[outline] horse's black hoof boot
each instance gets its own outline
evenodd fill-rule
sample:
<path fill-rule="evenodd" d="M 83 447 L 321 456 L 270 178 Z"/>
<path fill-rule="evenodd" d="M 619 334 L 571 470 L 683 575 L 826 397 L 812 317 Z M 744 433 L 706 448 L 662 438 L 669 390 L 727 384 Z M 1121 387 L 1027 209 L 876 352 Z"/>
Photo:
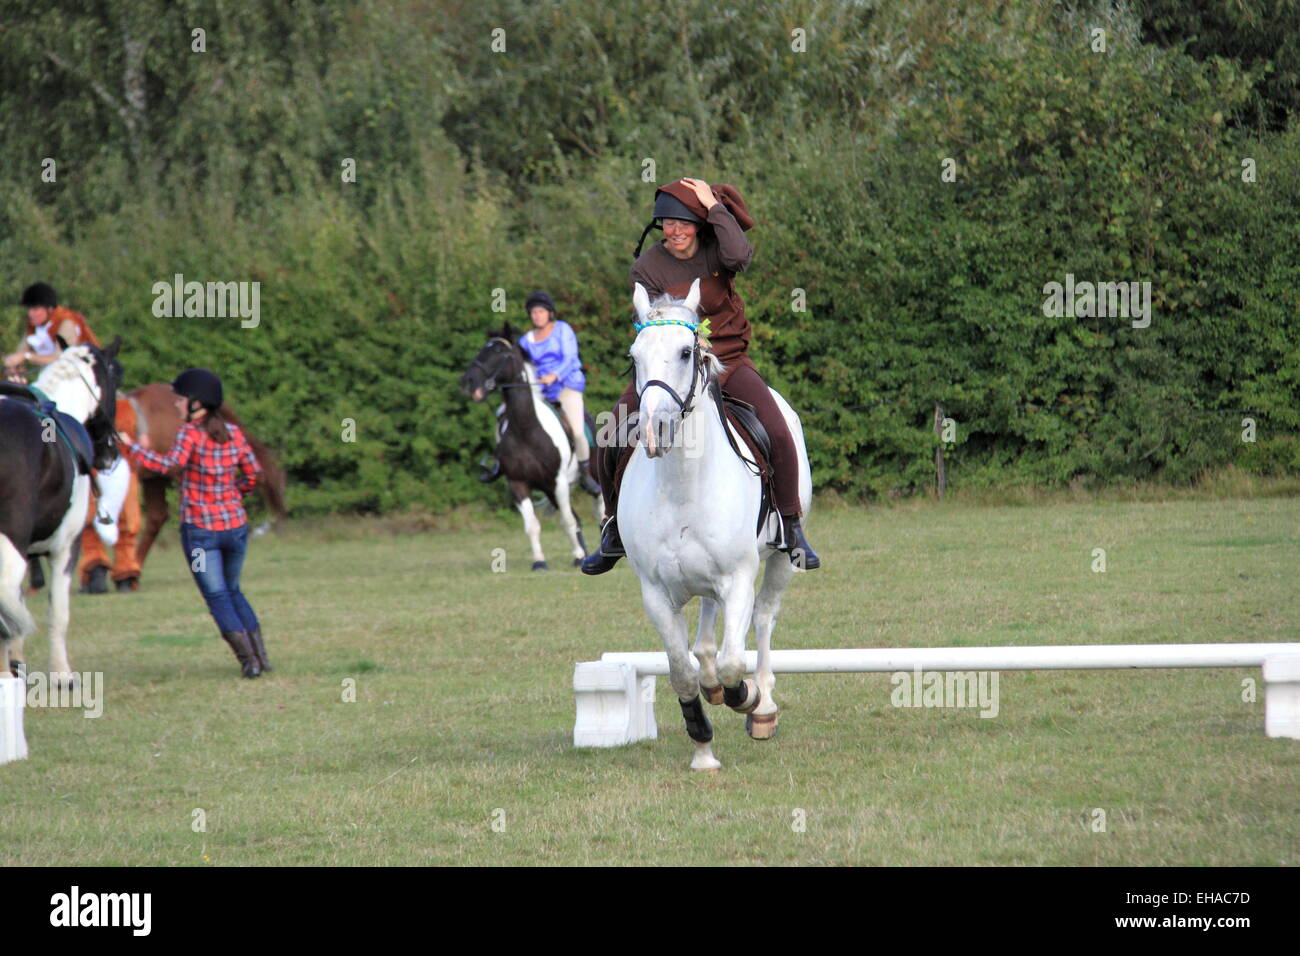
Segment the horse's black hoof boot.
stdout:
<path fill-rule="evenodd" d="M 532 570 L 535 571 L 544 570 L 548 570 L 548 564 L 544 561 L 534 561 L 532 565 Z"/>
<path fill-rule="evenodd" d="M 785 539 L 780 550 L 788 552 L 792 564 L 805 570 L 814 570 L 819 568 L 821 564 L 819 557 L 807 541 L 798 518 L 792 517 L 783 517 L 783 523 L 785 527 Z"/>
<path fill-rule="evenodd" d="M 80 593 L 87 594 L 104 594 L 108 593 L 107 579 L 108 569 L 105 565 L 99 565 L 92 570 L 86 582 L 80 589 Z"/>
<path fill-rule="evenodd" d="M 611 570 L 625 553 L 615 518 L 611 517 L 606 524 L 598 550 L 585 558 L 582 563 L 581 569 L 584 574 L 597 575 Z"/>
<path fill-rule="evenodd" d="M 128 593 L 138 590 L 139 586 L 139 577 L 131 577 L 116 582 L 116 590 L 120 593 Z"/>

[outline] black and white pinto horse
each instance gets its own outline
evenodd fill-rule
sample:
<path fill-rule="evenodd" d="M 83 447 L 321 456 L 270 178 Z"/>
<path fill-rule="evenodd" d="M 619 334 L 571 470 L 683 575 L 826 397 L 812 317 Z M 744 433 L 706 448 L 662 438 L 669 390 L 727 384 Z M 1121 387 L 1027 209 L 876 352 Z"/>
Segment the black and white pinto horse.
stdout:
<path fill-rule="evenodd" d="M 490 335 L 486 344 L 470 364 L 460 380 L 462 391 L 478 403 L 499 388 L 503 393 L 504 413 L 498 413 L 496 454 L 516 505 L 521 514 L 533 554 L 532 570 L 545 570 L 547 566 L 540 542 L 540 528 L 531 497 L 533 490 L 541 491 L 555 507 L 572 545 L 573 565 L 578 566 L 587 553 L 580 525 L 571 505 L 571 486 L 579 480 L 579 467 L 560 417 L 545 403 L 533 366 L 516 343 L 517 333 L 507 325 Z M 603 500 L 596 495 L 596 521 L 603 521 Z"/>
<path fill-rule="evenodd" d="M 35 622 L 25 603 L 21 585 L 27 566 L 27 555 L 47 554 L 50 565 L 50 679 L 65 687 L 76 682 L 67 655 L 70 585 L 77 566 L 81 536 L 86 524 L 92 478 L 87 467 L 108 468 L 118 457 L 114 426 L 117 387 L 122 369 L 116 358 L 121 340 L 116 340 L 105 350 L 89 345 L 72 346 L 44 369 L 34 384 L 72 423 L 63 421 L 22 386 L 0 383 L 0 522 L 0 674 L 24 677 L 26 672 L 23 651 L 24 639 L 35 630 Z M 77 422 L 84 426 L 91 440 L 89 449 L 81 444 Z"/>

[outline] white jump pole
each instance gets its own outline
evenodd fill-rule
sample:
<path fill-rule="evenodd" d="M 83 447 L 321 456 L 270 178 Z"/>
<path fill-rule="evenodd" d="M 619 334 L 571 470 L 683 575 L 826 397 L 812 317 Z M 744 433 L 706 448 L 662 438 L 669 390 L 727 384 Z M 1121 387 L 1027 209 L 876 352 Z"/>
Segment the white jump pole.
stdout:
<path fill-rule="evenodd" d="M 26 683 L 21 678 L 3 677 L 0 681 L 0 764 L 26 758 L 28 754 L 23 728 L 23 712 L 26 694 Z"/>
<path fill-rule="evenodd" d="M 1064 646 L 843 649 L 772 651 L 773 673 L 820 673 L 977 671 L 1184 668 L 1264 668 L 1266 735 L 1300 739 L 1300 643 L 1253 643 L 1245 644 L 1086 645 Z M 666 653 L 660 652 L 605 653 L 599 661 L 576 664 L 574 686 L 577 713 L 573 742 L 580 747 L 611 747 L 658 736 L 653 713 L 655 678 L 669 673 Z M 755 671 L 757 652 L 746 652 L 747 673 Z"/>

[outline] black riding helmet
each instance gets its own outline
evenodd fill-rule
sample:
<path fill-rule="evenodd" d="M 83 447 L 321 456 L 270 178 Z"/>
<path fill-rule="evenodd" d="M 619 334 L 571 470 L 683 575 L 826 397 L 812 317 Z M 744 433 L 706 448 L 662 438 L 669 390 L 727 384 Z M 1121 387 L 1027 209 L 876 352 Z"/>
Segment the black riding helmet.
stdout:
<path fill-rule="evenodd" d="M 546 308 L 554 317 L 556 310 L 552 297 L 547 292 L 541 291 L 536 291 L 527 298 L 525 305 L 525 310 L 526 316 L 531 316 L 531 310 L 536 306 L 540 306 Z"/>
<path fill-rule="evenodd" d="M 652 229 L 662 228 L 662 220 L 666 218 L 678 219 L 695 223 L 700 226 L 707 226 L 706 221 L 702 219 L 685 204 L 670 193 L 661 189 L 656 192 L 655 201 L 652 213 L 652 218 L 643 231 L 633 254 L 633 262 L 639 257 L 646 238 Z"/>
<path fill-rule="evenodd" d="M 198 402 L 210 410 L 217 410 L 223 404 L 223 388 L 220 378 L 210 370 L 199 368 L 189 368 L 178 375 L 172 384 L 173 392 Z"/>
<path fill-rule="evenodd" d="M 23 307 L 39 307 L 54 308 L 58 306 L 58 298 L 55 289 L 47 283 L 37 282 L 26 289 L 23 293 L 19 305 Z"/>
<path fill-rule="evenodd" d="M 700 224 L 705 223 L 690 208 L 670 193 L 661 190 L 656 196 L 652 217 L 657 220 L 668 218 L 684 220 Z"/>

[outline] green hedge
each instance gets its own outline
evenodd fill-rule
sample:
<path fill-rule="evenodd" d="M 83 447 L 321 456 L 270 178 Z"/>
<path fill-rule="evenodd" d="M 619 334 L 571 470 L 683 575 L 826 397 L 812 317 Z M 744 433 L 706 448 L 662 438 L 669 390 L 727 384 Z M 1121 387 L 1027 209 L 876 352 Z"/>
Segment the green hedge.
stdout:
<path fill-rule="evenodd" d="M 47 148 L 75 156 L 58 188 L 15 179 L 0 188 L 0 278 L 12 291 L 43 277 L 106 336 L 122 334 L 128 385 L 165 380 L 190 363 L 218 368 L 244 418 L 284 456 L 295 512 L 431 510 L 502 497 L 475 480 L 477 458 L 489 449 L 491 413 L 461 396 L 455 382 L 491 327 L 524 323 L 522 300 L 533 288 L 549 288 L 581 339 L 593 412 L 613 403 L 631 340 L 627 270 L 655 188 L 641 178 L 644 159 L 654 159 L 658 183 L 688 174 L 741 187 L 756 218 L 754 263 L 738 281 L 753 324 L 757 367 L 803 412 L 816 485 L 852 495 L 912 494 L 933 483 L 935 403 L 958 424 L 947 458 L 951 486 L 1193 479 L 1228 463 L 1259 474 L 1300 473 L 1300 127 L 1255 132 L 1242 121 L 1259 110 L 1260 80 L 1233 61 L 1142 42 L 1138 21 L 1107 8 L 1073 11 L 1051 4 L 975 4 L 955 30 L 921 2 L 873 12 L 839 4 L 771 5 L 744 19 L 701 2 L 682 5 L 680 29 L 641 41 L 624 27 L 643 7 L 628 0 L 583 20 L 577 3 L 544 4 L 549 20 L 513 3 L 432 25 L 400 5 L 307 4 L 317 15 L 281 24 L 272 14 L 223 14 L 249 45 L 239 98 L 203 100 L 193 89 L 218 65 L 158 61 L 159 110 L 174 112 L 135 159 L 109 117 L 59 102 L 51 145 L 23 139 L 34 99 L 69 96 L 69 77 L 50 78 L 10 34 L 0 39 L 9 58 L 0 159 L 16 169 Z M 236 319 L 156 319 L 151 286 L 178 272 L 190 279 L 261 282 L 261 326 L 243 330 Z M 1072 273 L 1079 280 L 1152 282 L 1152 322 L 1044 316 L 1044 285 Z M 480 35 L 498 19 L 509 27 L 512 56 L 491 55 Z M 684 39 L 695 66 L 674 83 L 662 76 Z M 790 51 L 790 29 L 808 25 L 810 53 Z M 341 182 L 337 157 L 358 157 L 358 182 Z M 270 52 L 278 30 L 301 56 L 278 60 Z M 1090 50 L 1088 26 L 1107 26 L 1108 52 Z M 1257 420 L 1257 442 L 1241 442 L 1243 416 Z M 703 103 L 682 120 L 684 89 Z M 1257 182 L 1241 181 L 1245 158 L 1255 161 Z M 506 314 L 494 311 L 494 289 L 506 290 Z M 944 159 L 956 161 L 956 182 L 941 178 Z M 114 40 L 86 27 L 87 47 Z M 342 441 L 345 419 L 355 421 L 356 442 Z M 75 137 L 100 123 L 102 140 Z"/>

